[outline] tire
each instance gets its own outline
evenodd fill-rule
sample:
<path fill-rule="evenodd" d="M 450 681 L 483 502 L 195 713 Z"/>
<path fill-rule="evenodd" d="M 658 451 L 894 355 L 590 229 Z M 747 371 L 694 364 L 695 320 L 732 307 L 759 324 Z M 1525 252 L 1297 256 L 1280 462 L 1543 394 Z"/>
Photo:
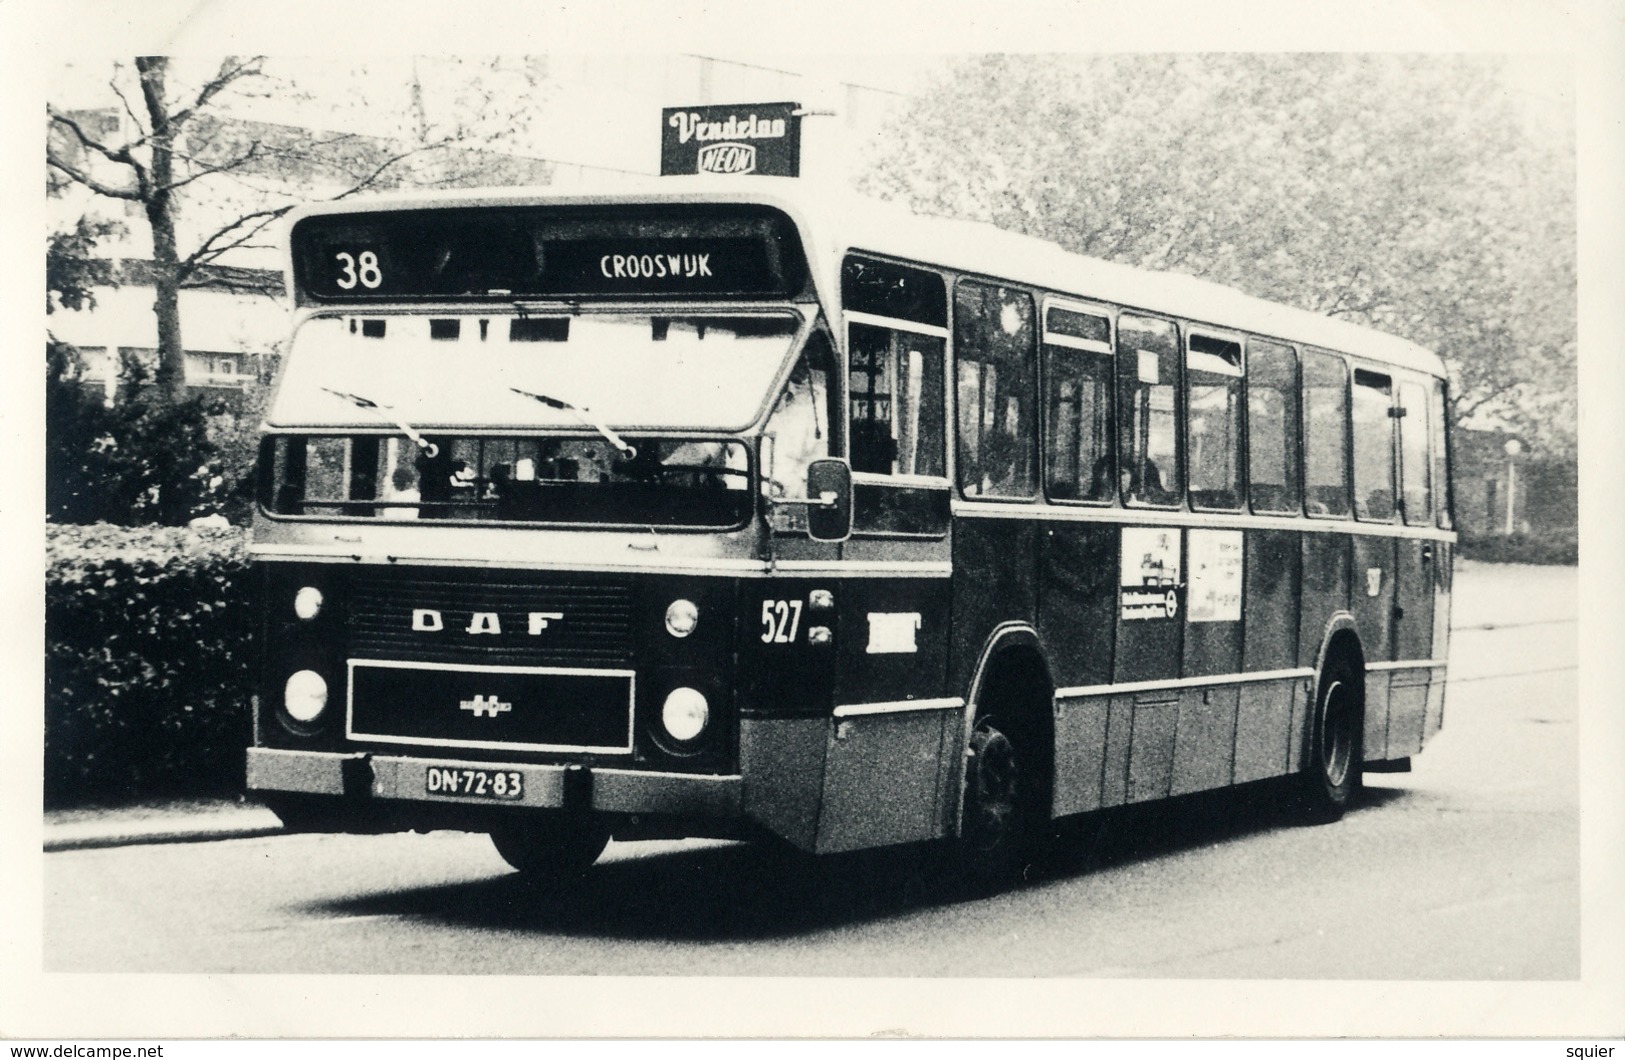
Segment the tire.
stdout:
<path fill-rule="evenodd" d="M 1328 662 L 1318 684 L 1308 760 L 1299 779 L 1299 794 L 1303 816 L 1311 823 L 1329 823 L 1339 819 L 1358 797 L 1363 778 L 1363 676 L 1346 654 L 1338 654 Z"/>
<path fill-rule="evenodd" d="M 595 822 L 566 819 L 560 816 L 526 818 L 510 822 L 489 832 L 493 845 L 502 858 L 529 881 L 547 884 L 563 884 L 580 880 L 609 843 L 609 829 Z"/>
<path fill-rule="evenodd" d="M 1026 862 L 1033 826 L 1029 778 L 1022 773 L 1021 749 L 995 718 L 979 718 L 970 736 L 966 760 L 961 830 L 954 846 L 956 874 L 975 893 L 991 893 L 1015 882 Z"/>

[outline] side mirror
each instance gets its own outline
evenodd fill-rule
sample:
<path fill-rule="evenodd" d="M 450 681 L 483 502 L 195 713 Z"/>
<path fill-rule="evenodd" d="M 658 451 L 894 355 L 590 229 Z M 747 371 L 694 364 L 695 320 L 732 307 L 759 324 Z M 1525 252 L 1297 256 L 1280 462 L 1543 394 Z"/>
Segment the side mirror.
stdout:
<path fill-rule="evenodd" d="M 813 461 L 808 465 L 807 486 L 808 507 L 807 511 L 808 531 L 812 539 L 822 541 L 843 541 L 851 535 L 853 516 L 851 469 L 844 459 L 822 458 Z"/>

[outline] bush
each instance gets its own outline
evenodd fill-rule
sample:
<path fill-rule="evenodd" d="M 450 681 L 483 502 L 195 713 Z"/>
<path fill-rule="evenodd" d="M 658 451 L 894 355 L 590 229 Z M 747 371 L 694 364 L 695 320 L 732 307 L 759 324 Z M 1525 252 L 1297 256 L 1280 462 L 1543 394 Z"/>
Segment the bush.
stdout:
<path fill-rule="evenodd" d="M 226 795 L 242 791 L 244 751 L 251 738 L 252 646 L 257 622 L 243 531 L 99 525 L 47 527 L 45 703 L 45 797 L 47 807 L 151 797 Z"/>
<path fill-rule="evenodd" d="M 48 341 L 46 403 L 46 512 L 51 522 L 185 525 L 191 518 L 217 511 L 227 503 L 227 480 L 208 432 L 212 407 L 198 396 L 170 404 L 149 384 L 145 368 L 134 358 L 126 358 L 120 380 L 120 399 L 109 408 L 98 395 L 86 394 L 74 377 L 75 350 L 66 344 Z"/>
<path fill-rule="evenodd" d="M 1521 532 L 1510 535 L 1465 531 L 1460 532 L 1458 555 L 1464 558 L 1488 562 L 1552 565 L 1574 565 L 1578 563 L 1578 531 L 1573 529 L 1552 529 L 1533 532 Z"/>

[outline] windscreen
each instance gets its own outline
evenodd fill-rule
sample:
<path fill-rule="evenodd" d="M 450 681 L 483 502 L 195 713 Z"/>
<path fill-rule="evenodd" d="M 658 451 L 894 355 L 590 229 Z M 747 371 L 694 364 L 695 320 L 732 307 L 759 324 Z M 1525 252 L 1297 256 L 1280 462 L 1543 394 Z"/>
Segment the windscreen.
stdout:
<path fill-rule="evenodd" d="M 770 387 L 793 343 L 801 321 L 790 313 L 747 315 L 675 315 L 667 313 L 584 313 L 572 316 L 523 316 L 472 313 L 453 316 L 389 315 L 315 317 L 298 329 L 286 358 L 281 382 L 267 420 L 271 427 L 395 426 L 404 433 L 434 429 L 550 429 L 559 427 L 740 430 L 752 423 L 767 401 Z"/>

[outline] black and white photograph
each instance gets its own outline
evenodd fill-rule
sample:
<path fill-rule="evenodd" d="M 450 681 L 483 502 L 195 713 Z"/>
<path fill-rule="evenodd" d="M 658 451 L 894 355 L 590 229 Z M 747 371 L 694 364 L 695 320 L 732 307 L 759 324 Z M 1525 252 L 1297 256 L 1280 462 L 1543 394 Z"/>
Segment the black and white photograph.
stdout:
<path fill-rule="evenodd" d="M 1128 10 L 1061 2 L 995 7 L 991 5 L 430 6 L 28 5 L 10 12 L 5 310 L 13 352 L 4 415 L 8 704 L 3 765 L 5 943 L 0 1038 L 35 1040 L 573 1038 L 1550 1039 L 1591 1046 L 1625 1036 L 1619 598 L 1621 115 L 1625 30 L 1613 6 L 1525 4 Z"/>

